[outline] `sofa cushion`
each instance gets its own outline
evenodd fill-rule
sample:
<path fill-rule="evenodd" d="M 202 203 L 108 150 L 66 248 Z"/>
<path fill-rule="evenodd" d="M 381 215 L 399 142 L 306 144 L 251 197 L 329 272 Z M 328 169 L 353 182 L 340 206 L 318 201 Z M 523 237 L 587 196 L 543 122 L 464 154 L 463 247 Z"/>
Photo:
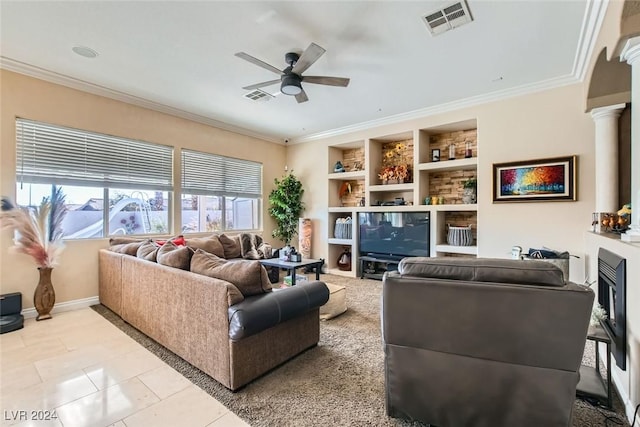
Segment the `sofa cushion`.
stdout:
<path fill-rule="evenodd" d="M 329 290 L 323 282 L 315 281 L 314 282 L 302 283 L 296 286 L 265 294 L 247 297 L 240 303 L 229 307 L 229 336 L 231 340 L 237 341 L 260 332 L 281 323 L 299 316 L 326 303 L 329 298 Z"/>
<path fill-rule="evenodd" d="M 159 249 L 159 246 L 149 239 L 148 241 L 143 243 L 138 249 L 136 255 L 139 258 L 149 261 L 156 262 L 157 260 L 157 253 Z"/>
<path fill-rule="evenodd" d="M 560 286 L 565 286 L 562 271 L 557 267 L 549 263 L 542 263 L 534 261 L 524 261 L 508 259 L 479 258 L 475 259 L 459 258 L 437 258 L 411 257 L 402 259 L 397 270 L 403 276 L 412 276 L 432 278 L 484 282 L 518 284 Z"/>
<path fill-rule="evenodd" d="M 146 242 L 144 241 L 150 240 L 145 238 L 123 237 L 110 237 L 109 242 L 110 246 L 122 244 L 141 242 Z"/>
<path fill-rule="evenodd" d="M 160 264 L 189 271 L 190 267 L 191 258 L 194 252 L 192 248 L 177 245 L 171 241 L 168 241 L 158 249 L 157 256 L 157 262 Z"/>
<path fill-rule="evenodd" d="M 238 288 L 244 297 L 261 294 L 267 292 L 272 292 L 271 283 L 265 268 L 258 261 L 242 260 L 238 259 L 230 261 L 198 249 L 198 254 L 195 267 L 200 272 L 206 269 L 206 273 L 200 273 L 212 277 L 230 282 Z M 192 272 L 194 267 L 192 262 Z"/>
<path fill-rule="evenodd" d="M 201 249 L 197 249 L 191 259 L 191 272 L 215 278 L 213 274 L 214 269 L 227 261 Z M 225 284 L 227 288 L 227 300 L 229 306 L 239 303 L 244 300 L 244 296 L 237 287 L 228 281 L 219 280 L 219 284 Z"/>
<path fill-rule="evenodd" d="M 111 251 L 118 253 L 127 254 L 127 255 L 136 256 L 138 250 L 140 246 L 149 241 L 149 240 L 143 241 L 145 240 L 136 241 L 127 243 L 114 244 L 108 248 Z"/>
<path fill-rule="evenodd" d="M 214 235 L 204 237 L 196 238 L 190 238 L 186 239 L 186 245 L 194 249 L 201 249 L 209 253 L 211 253 L 219 257 L 224 258 L 225 256 L 224 248 L 220 242 L 218 234 L 212 234 Z"/>
<path fill-rule="evenodd" d="M 228 259 L 237 258 L 241 258 L 241 250 L 240 245 L 239 236 L 233 236 L 231 237 L 224 234 L 219 235 L 219 240 L 223 247 L 224 253 L 224 258 Z"/>

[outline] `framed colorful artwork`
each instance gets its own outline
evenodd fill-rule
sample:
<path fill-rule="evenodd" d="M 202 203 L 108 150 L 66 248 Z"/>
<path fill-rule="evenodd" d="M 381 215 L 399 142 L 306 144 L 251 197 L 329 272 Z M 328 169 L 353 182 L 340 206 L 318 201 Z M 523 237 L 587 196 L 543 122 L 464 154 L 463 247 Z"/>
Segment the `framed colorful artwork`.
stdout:
<path fill-rule="evenodd" d="M 576 185 L 576 156 L 563 157 L 495 164 L 493 166 L 493 202 L 565 201 L 575 201 L 577 196 Z"/>

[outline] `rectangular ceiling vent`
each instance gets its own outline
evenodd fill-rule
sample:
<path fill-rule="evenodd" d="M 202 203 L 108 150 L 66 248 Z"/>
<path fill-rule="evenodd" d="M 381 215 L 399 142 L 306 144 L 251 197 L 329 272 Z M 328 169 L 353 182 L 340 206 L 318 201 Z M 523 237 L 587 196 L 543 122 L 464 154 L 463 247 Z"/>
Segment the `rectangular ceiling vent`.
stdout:
<path fill-rule="evenodd" d="M 251 100 L 256 101 L 267 101 L 275 97 L 269 93 L 259 89 L 255 90 L 247 93 L 243 96 Z"/>
<path fill-rule="evenodd" d="M 422 18 L 430 32 L 434 36 L 450 30 L 472 21 L 473 19 L 469 11 L 466 1 L 463 0 L 429 13 Z"/>

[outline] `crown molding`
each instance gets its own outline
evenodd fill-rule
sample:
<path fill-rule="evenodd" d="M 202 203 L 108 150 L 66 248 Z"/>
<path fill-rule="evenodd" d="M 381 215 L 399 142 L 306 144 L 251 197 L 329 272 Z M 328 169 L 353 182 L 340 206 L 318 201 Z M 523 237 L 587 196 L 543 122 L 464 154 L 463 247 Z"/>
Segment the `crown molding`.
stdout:
<path fill-rule="evenodd" d="M 594 48 L 604 20 L 609 2 L 609 0 L 589 0 L 586 7 L 575 56 L 572 74 L 580 81 L 584 80 L 586 76 Z"/>
<path fill-rule="evenodd" d="M 506 89 L 434 106 L 360 123 L 310 135 L 292 140 L 290 144 L 304 143 L 378 127 L 426 117 L 492 102 L 520 96 L 576 83 L 580 82 L 572 75 L 568 75 L 539 82 L 520 86 L 514 88 Z"/>
<path fill-rule="evenodd" d="M 235 133 L 282 145 L 282 141 L 274 137 L 266 136 L 245 128 L 236 126 L 220 121 L 186 111 L 163 104 L 98 85 L 18 61 L 0 55 L 0 68 L 49 82 L 96 95 L 101 96 L 170 115 Z"/>

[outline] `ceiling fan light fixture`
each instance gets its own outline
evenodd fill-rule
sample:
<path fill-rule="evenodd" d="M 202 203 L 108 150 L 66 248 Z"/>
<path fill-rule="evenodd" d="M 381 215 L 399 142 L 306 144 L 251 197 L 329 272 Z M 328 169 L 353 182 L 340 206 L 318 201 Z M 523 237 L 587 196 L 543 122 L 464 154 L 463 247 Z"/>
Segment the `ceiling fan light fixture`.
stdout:
<path fill-rule="evenodd" d="M 282 77 L 281 91 L 283 94 L 290 95 L 294 96 L 300 94 L 302 90 L 300 79 L 293 75 L 286 75 Z"/>

